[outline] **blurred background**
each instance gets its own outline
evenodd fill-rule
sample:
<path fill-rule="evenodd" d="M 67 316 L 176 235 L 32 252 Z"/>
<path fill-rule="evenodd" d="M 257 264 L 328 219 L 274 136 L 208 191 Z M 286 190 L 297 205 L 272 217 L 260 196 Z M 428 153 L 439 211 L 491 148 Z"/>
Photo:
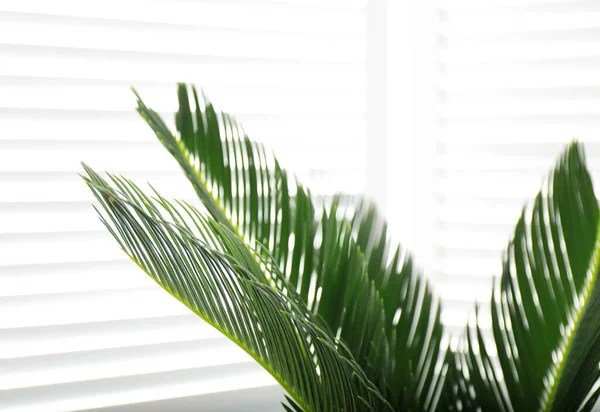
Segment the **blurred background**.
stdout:
<path fill-rule="evenodd" d="M 153 410 L 280 410 L 281 390 L 252 360 L 163 292 L 128 261 L 98 221 L 90 205 L 91 197 L 78 175 L 81 160 L 98 169 L 122 173 L 139 183 L 150 181 L 164 195 L 192 200 L 194 195 L 177 166 L 136 112 L 131 86 L 172 125 L 176 105 L 176 81 L 192 82 L 203 88 L 219 109 L 235 114 L 252 139 L 264 142 L 318 196 L 324 199 L 337 192 L 372 196 L 386 213 L 396 239 L 412 249 L 444 303 L 443 320 L 455 341 L 474 308 L 474 301 L 488 302 L 492 277 L 500 272 L 502 252 L 524 203 L 535 195 L 543 178 L 566 143 L 575 137 L 586 143 L 589 166 L 597 177 L 600 170 L 600 79 L 600 4 L 594 1 L 556 0 L 433 1 L 383 0 L 106 0 L 102 2 L 0 0 L 0 391 L 0 409 L 45 411 L 104 408 L 108 411 Z M 487 310 L 482 308 L 485 327 Z"/>

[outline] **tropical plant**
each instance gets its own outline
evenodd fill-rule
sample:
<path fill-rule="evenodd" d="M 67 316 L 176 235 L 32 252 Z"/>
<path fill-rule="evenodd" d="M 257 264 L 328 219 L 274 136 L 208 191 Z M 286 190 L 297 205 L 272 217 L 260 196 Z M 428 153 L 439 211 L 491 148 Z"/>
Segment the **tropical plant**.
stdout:
<path fill-rule="evenodd" d="M 99 202 L 101 220 L 131 259 L 169 293 L 247 352 L 279 382 L 287 393 L 284 408 L 288 411 L 347 411 L 378 410 L 417 411 L 454 410 L 473 411 L 590 410 L 600 393 L 593 387 L 599 377 L 600 349 L 600 291 L 596 284 L 599 247 L 597 242 L 598 208 L 580 144 L 574 143 L 565 151 L 531 208 L 524 209 L 504 259 L 504 270 L 494 290 L 491 308 L 494 341 L 486 343 L 479 326 L 467 328 L 460 347 L 451 351 L 442 344 L 441 306 L 405 249 L 391 243 L 385 221 L 370 202 L 337 196 L 320 203 L 279 165 L 274 156 L 249 138 L 232 116 L 218 112 L 203 94 L 201 99 L 195 89 L 182 84 L 178 88 L 179 105 L 175 133 L 138 97 L 138 110 L 164 146 L 178 162 L 202 202 L 199 208 L 182 201 L 168 201 L 154 191 L 151 197 L 126 178 L 108 174 L 108 180 L 85 165 L 85 180 Z M 494 345 L 497 356 L 489 352 L 489 345 Z"/>
<path fill-rule="evenodd" d="M 585 166 L 583 147 L 575 142 L 568 147 L 547 179 L 531 206 L 524 208 L 503 259 L 503 272 L 492 293 L 491 312 L 494 349 L 497 354 L 495 360 L 488 352 L 479 326 L 467 330 L 463 349 L 455 354 L 449 354 L 453 388 L 453 398 L 448 404 L 461 405 L 464 410 L 509 411 L 591 411 L 600 393 L 600 389 L 594 388 L 600 376 L 600 285 L 597 281 L 600 255 L 600 241 L 598 227 L 598 206 L 590 176 Z"/>

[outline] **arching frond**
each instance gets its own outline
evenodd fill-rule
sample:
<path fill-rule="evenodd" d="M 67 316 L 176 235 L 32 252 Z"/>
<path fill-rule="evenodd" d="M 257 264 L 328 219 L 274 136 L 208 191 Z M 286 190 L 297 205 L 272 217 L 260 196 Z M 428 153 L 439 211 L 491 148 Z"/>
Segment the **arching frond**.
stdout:
<path fill-rule="evenodd" d="M 195 313 L 236 343 L 272 374 L 288 393 L 293 406 L 306 411 L 358 411 L 387 409 L 386 405 L 376 388 L 371 384 L 346 347 L 323 330 L 313 320 L 313 315 L 283 277 L 276 264 L 267 258 L 256 259 L 257 254 L 227 227 L 185 203 L 172 204 L 158 195 L 154 198 L 147 197 L 136 185 L 126 179 L 111 175 L 112 185 L 88 167 L 84 166 L 87 174 L 86 181 L 102 207 L 101 219 L 125 252 L 156 282 Z"/>
<path fill-rule="evenodd" d="M 589 394 L 593 398 L 584 408 L 590 408 L 599 392 L 591 392 L 600 375 L 600 286 L 597 281 L 600 256 L 598 232 L 598 206 L 590 177 L 585 165 L 583 146 L 574 142 L 563 154 L 530 208 L 524 209 L 504 257 L 503 273 L 496 286 L 491 304 L 492 325 L 497 362 L 487 350 L 479 327 L 468 329 L 466 336 L 466 352 L 457 356 L 456 366 L 461 372 L 453 383 L 457 402 L 464 410 L 505 411 L 575 411 L 584 405 Z"/>

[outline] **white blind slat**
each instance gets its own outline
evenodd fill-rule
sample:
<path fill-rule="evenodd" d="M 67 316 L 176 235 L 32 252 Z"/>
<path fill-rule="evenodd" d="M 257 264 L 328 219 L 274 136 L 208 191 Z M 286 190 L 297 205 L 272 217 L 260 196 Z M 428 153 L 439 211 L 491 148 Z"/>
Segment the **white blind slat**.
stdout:
<path fill-rule="evenodd" d="M 214 338 L 223 337 L 220 333 L 192 314 L 185 314 L 155 318 L 135 319 L 43 326 L 8 328 L 0 330 L 2 359 L 23 358 L 35 356 L 125 347 Z"/>
<path fill-rule="evenodd" d="M 133 22 L 148 23 L 152 25 L 167 24 L 177 27 L 182 26 L 217 28 L 240 30 L 287 32 L 296 33 L 320 33 L 330 35 L 342 35 L 360 38 L 365 29 L 364 10 L 365 1 L 342 1 L 336 6 L 332 7 L 330 1 L 324 2 L 314 1 L 282 2 L 248 1 L 244 2 L 214 1 L 197 4 L 193 2 L 182 2 L 176 6 L 178 13 L 165 12 L 165 8 L 174 7 L 170 0 L 149 2 L 141 0 L 135 0 L 124 3 L 117 0 L 112 0 L 99 4 L 84 5 L 75 0 L 64 0 L 56 1 L 51 5 L 34 0 L 12 0 L 3 2 L 3 9 L 7 12 L 41 15 L 47 18 L 57 18 L 73 17 L 109 20 L 116 23 L 123 22 Z M 117 17 L 114 10 L 118 8 L 119 12 Z"/>
<path fill-rule="evenodd" d="M 254 362 L 252 358 L 242 351 L 225 337 L 169 343 L 134 345 L 126 347 L 66 353 L 0 360 L 3 373 L 0 379 L 0 388 L 4 390 L 108 378 L 196 368 L 201 368 Z"/>
<path fill-rule="evenodd" d="M 0 297 L 55 293 L 103 290 L 149 288 L 153 286 L 152 280 L 146 276 L 132 276 L 126 277 L 122 274 L 135 268 L 134 263 L 124 259 L 112 261 L 98 261 L 93 264 L 71 263 L 43 264 L 35 265 L 29 264 L 23 265 L 7 266 L 3 267 L 3 274 L 0 278 Z"/>
<path fill-rule="evenodd" d="M 222 30 L 193 28 L 182 26 L 165 26 L 154 24 L 138 24 L 130 22 L 61 18 L 48 19 L 43 15 L 41 19 L 35 15 L 5 15 L 0 13 L 0 38 L 7 39 L 3 44 L 14 45 L 45 46 L 91 50 L 129 51 L 171 55 L 178 54 L 189 56 L 226 57 L 277 60 L 339 62 L 359 62 L 364 52 L 364 38 L 358 38 L 353 42 L 344 41 L 344 38 L 304 34 L 266 33 L 244 30 Z M 194 42 L 204 43 L 201 49 L 194 47 Z M 353 48 L 354 42 L 358 47 L 358 51 Z M 104 35 L 110 29 L 111 36 Z M 80 35 L 73 36 L 74 31 Z"/>
<path fill-rule="evenodd" d="M 273 387 L 273 379 L 253 361 L 247 363 L 188 369 L 131 376 L 117 377 L 37 387 L 15 389 L 5 393 L 0 401 L 0 405 L 5 410 L 25 411 L 30 410 L 79 410 L 165 399 L 170 399 L 194 395 L 222 393 L 226 396 L 232 395 L 228 391 L 269 386 Z M 207 399 L 199 398 L 200 406 Z"/>
<path fill-rule="evenodd" d="M 174 55 L 95 50 L 73 49 L 66 48 L 10 45 L 0 44 L 0 74 L 10 76 L 52 77 L 61 78 L 115 80 L 132 83 L 136 81 L 153 82 L 176 82 L 185 79 L 203 85 L 203 79 L 220 79 L 220 84 L 242 85 L 281 86 L 292 82 L 309 86 L 315 84 L 348 85 L 355 80 L 364 83 L 363 75 L 364 67 L 359 63 L 295 62 L 224 58 L 211 58 L 199 56 Z"/>
<path fill-rule="evenodd" d="M 0 120 L 5 131 L 0 138 L 0 142 L 8 140 L 95 141 L 109 142 L 115 140 L 123 143 L 138 142 L 149 144 L 151 135 L 147 126 L 140 122 L 140 117 L 135 113 L 121 113 L 57 110 L 0 108 Z M 260 140 L 269 146 L 278 144 L 282 145 L 282 135 L 286 136 L 285 141 L 294 142 L 302 141 L 312 144 L 322 141 L 320 133 L 331 137 L 328 142 L 341 144 L 347 142 L 353 143 L 360 140 L 365 132 L 364 119 L 359 116 L 348 117 L 332 116 L 328 118 L 311 115 L 304 118 L 300 117 L 276 115 L 237 115 L 235 116 L 243 125 L 249 135 L 260 134 Z M 25 123 L 33 111 L 37 122 Z M 171 120 L 175 114 L 167 113 L 164 120 Z M 274 98 L 282 99 L 291 92 L 288 91 Z M 248 94 L 259 94 L 258 89 Z M 321 132 L 315 134 L 315 129 Z"/>
<path fill-rule="evenodd" d="M 113 406 L 94 410 L 106 412 L 136 412 L 141 409 L 145 411 L 152 412 L 174 411 L 194 409 L 201 411 L 222 412 L 229 412 L 236 409 L 240 399 L 244 399 L 244 407 L 248 410 L 270 412 L 279 412 L 281 408 L 279 401 L 283 397 L 283 393 L 278 387 L 260 387 L 258 388 L 244 389 L 204 395 L 202 397 L 198 396 L 192 396 L 125 405 Z"/>
<path fill-rule="evenodd" d="M 2 84 L 3 92 L 0 98 L 0 107 L 31 109 L 76 110 L 131 112 L 131 106 L 135 104 L 135 98 L 129 87 L 121 85 L 100 84 L 96 85 L 66 84 L 58 82 L 55 86 L 48 82 L 30 87 L 11 81 Z M 263 113 L 315 117 L 323 116 L 325 111 L 331 116 L 360 116 L 365 110 L 364 102 L 356 101 L 360 94 L 358 90 L 354 93 L 337 94 L 337 92 L 323 93 L 323 100 L 314 102 L 315 91 L 294 91 L 294 100 L 284 98 L 290 92 L 273 90 L 260 93 L 256 88 L 254 93 L 238 93 L 234 103 L 227 111 L 242 116 Z M 155 111 L 173 113 L 177 110 L 177 101 L 172 101 L 173 85 L 143 87 L 140 91 L 145 101 L 156 101 Z M 206 93 L 213 91 L 215 96 L 210 99 L 225 102 L 236 95 L 235 90 L 213 90 L 206 88 Z M 330 107 L 333 102 L 339 103 L 338 107 Z"/>
<path fill-rule="evenodd" d="M 524 34 L 549 33 L 571 30 L 575 32 L 583 32 L 587 30 L 600 28 L 600 8 L 596 2 L 590 1 L 551 2 L 545 1 L 537 5 L 528 5 L 524 3 L 485 8 L 472 3 L 463 7 L 457 7 L 450 2 L 440 1 L 443 24 L 440 28 L 440 33 L 453 39 L 471 38 L 483 35 L 495 35 L 499 37 L 505 37 Z M 452 18 L 448 18 L 450 12 Z"/>
<path fill-rule="evenodd" d="M 0 306 L 5 313 L 19 313 L 18 317 L 8 317 L 0 319 L 0 328 L 12 328 L 70 324 L 89 322 L 97 322 L 117 320 L 162 317 L 189 314 L 188 309 L 156 287 L 134 289 L 117 289 L 82 292 L 54 293 L 3 297 Z M 135 276 L 138 272 L 133 269 L 121 272 L 123 276 Z M 92 262 L 92 259 L 84 259 Z"/>
<path fill-rule="evenodd" d="M 268 412 L 279 412 L 281 408 L 280 400 L 283 396 L 283 392 L 280 388 L 271 386 L 246 389 L 233 390 L 225 392 L 214 393 L 198 396 L 188 396 L 140 403 L 120 405 L 97 409 L 93 411 L 112 412 L 135 412 L 141 409 L 145 411 L 154 412 L 187 410 L 195 408 L 200 411 L 223 412 L 229 412 L 236 409 L 240 399 L 244 399 L 244 407 L 248 410 L 252 410 Z"/>

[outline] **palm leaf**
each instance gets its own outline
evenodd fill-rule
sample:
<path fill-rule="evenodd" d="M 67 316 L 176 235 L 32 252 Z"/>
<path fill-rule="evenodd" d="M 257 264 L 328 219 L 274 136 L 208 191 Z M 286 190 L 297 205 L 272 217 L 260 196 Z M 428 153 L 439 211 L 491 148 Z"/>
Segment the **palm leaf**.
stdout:
<path fill-rule="evenodd" d="M 384 326 L 387 334 L 391 352 L 389 364 L 382 366 L 389 376 L 390 385 L 384 394 L 391 403 L 402 410 L 435 410 L 438 402 L 439 393 L 444 383 L 444 375 L 441 370 L 441 348 L 443 333 L 441 318 L 441 306 L 435 299 L 428 283 L 416 267 L 410 254 L 399 246 L 393 248 L 389 237 L 386 223 L 373 204 L 365 201 L 359 203 L 350 219 L 356 235 L 358 246 L 364 251 L 368 261 L 368 270 L 370 278 L 378 289 L 384 303 L 385 317 Z"/>
<path fill-rule="evenodd" d="M 195 313 L 237 344 L 273 375 L 290 396 L 291 407 L 309 411 L 347 411 L 378 410 L 387 407 L 378 392 L 368 381 L 345 347 L 312 321 L 312 316 L 304 304 L 287 284 L 274 262 L 268 259 L 255 260 L 256 254 L 225 226 L 207 217 L 190 205 L 183 203 L 173 204 L 161 197 L 150 198 L 130 181 L 111 175 L 112 185 L 84 164 L 87 174 L 84 178 L 102 207 L 101 219 L 126 253 L 150 276 L 161 286 Z M 272 283 L 279 283 L 281 288 L 273 288 Z"/>
<path fill-rule="evenodd" d="M 209 213 L 215 220 L 232 229 L 250 246 L 274 258 L 289 285 L 294 288 L 322 328 L 339 337 L 347 346 L 370 380 L 374 382 L 398 410 L 406 408 L 428 410 L 435 408 L 437 387 L 441 384 L 433 374 L 439 363 L 441 328 L 439 311 L 429 289 L 413 268 L 411 258 L 399 248 L 392 254 L 388 254 L 386 225 L 370 225 L 370 220 L 374 213 L 361 213 L 362 207 L 350 219 L 340 219 L 337 200 L 318 214 L 310 193 L 288 176 L 274 157 L 246 136 L 241 127 L 231 116 L 217 112 L 205 96 L 201 99 L 192 87 L 193 111 L 187 86 L 178 85 L 179 109 L 176 116 L 178 135 L 172 134 L 157 114 L 146 106 L 138 95 L 138 110 L 182 168 Z M 371 248 L 371 242 L 378 242 L 379 247 Z"/>
<path fill-rule="evenodd" d="M 465 410 L 481 409 L 487 411 L 574 411 L 582 407 L 590 409 L 599 392 L 590 392 L 599 377 L 600 349 L 600 286 L 597 281 L 600 248 L 598 236 L 598 206 L 581 145 L 574 143 L 563 154 L 530 208 L 524 209 L 504 257 L 503 273 L 494 291 L 491 305 L 492 325 L 497 362 L 487 350 L 479 326 L 467 330 L 464 353 L 457 355 L 454 367 L 460 371 L 452 383 L 456 402 L 469 407 Z M 592 398 L 584 407 L 588 394 Z"/>

